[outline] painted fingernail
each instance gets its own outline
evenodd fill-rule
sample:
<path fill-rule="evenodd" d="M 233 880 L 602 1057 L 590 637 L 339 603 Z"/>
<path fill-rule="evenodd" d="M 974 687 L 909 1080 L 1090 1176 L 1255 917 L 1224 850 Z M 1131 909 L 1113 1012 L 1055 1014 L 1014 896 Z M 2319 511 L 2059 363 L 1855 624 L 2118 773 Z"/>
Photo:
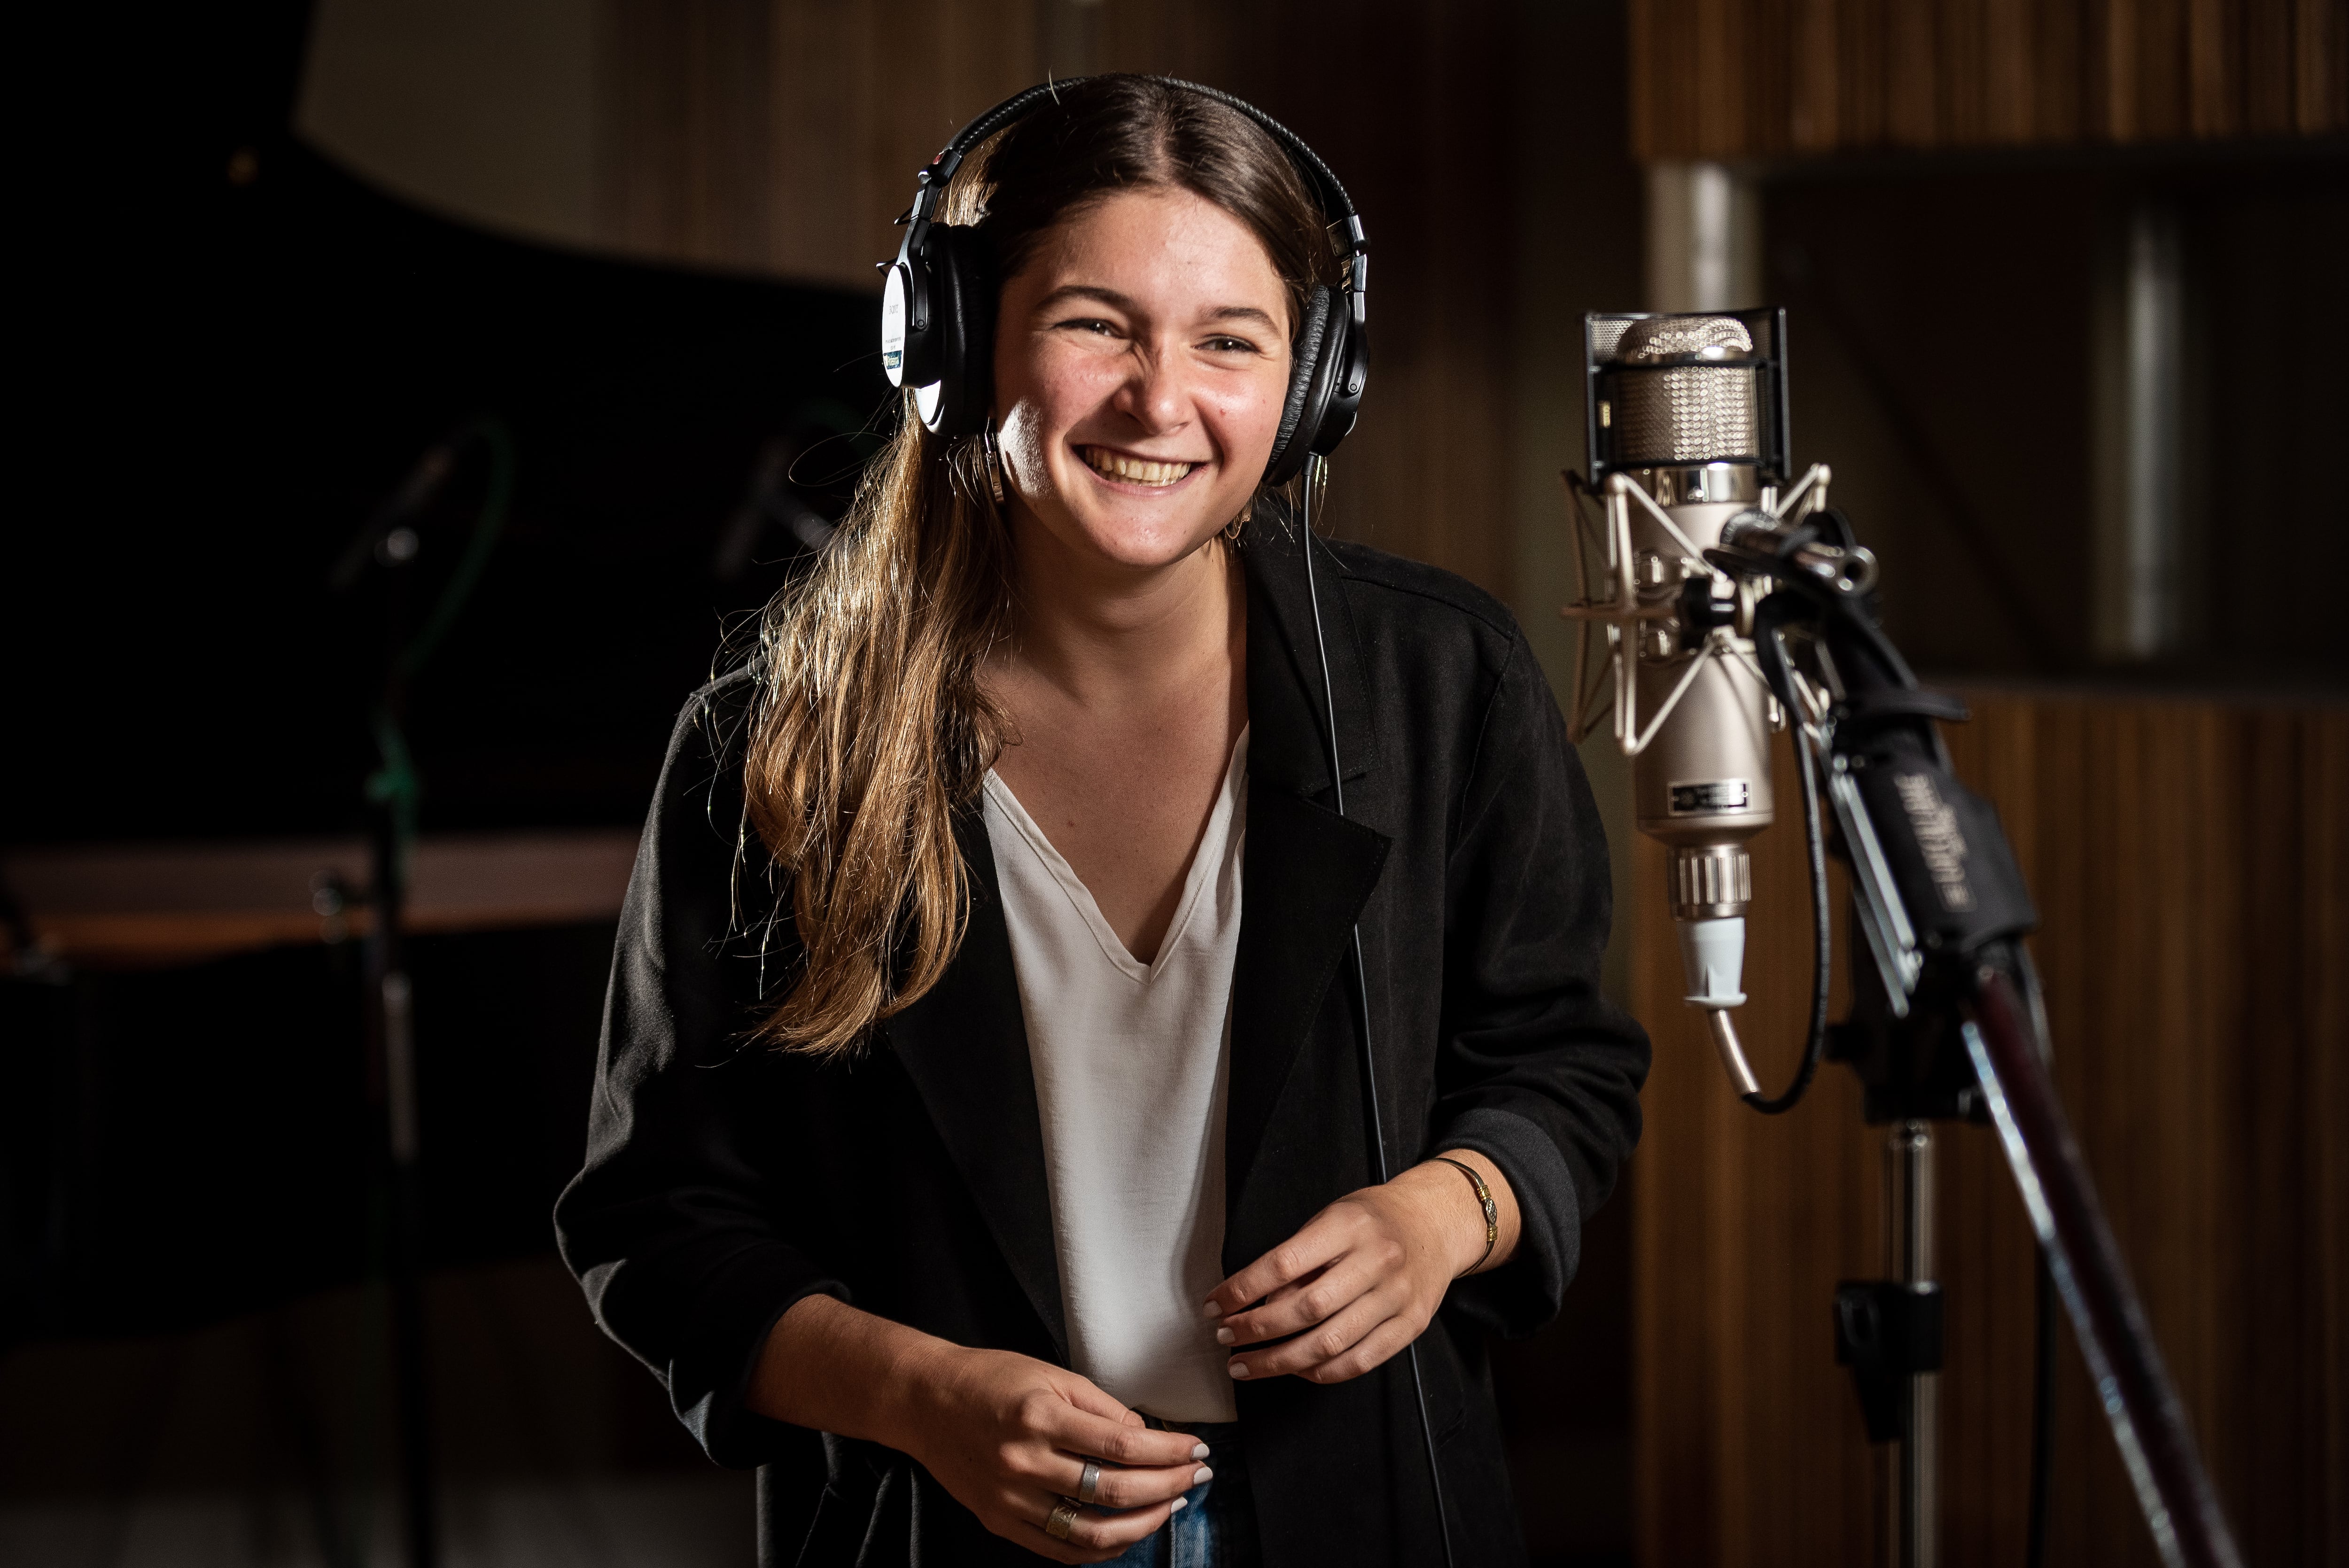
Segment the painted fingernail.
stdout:
<path fill-rule="evenodd" d="M 1236 1334 L 1228 1328 L 1218 1328 L 1216 1333 L 1215 1338 L 1218 1344 L 1227 1346 L 1236 1342 Z"/>
<path fill-rule="evenodd" d="M 1245 1362 L 1232 1362 L 1228 1369 L 1231 1377 L 1237 1379 L 1245 1378 L 1249 1375 L 1249 1369 Z"/>
<path fill-rule="evenodd" d="M 1190 1456 L 1195 1460 L 1205 1460 L 1209 1457 L 1210 1451 L 1209 1446 L 1204 1443 L 1195 1444 Z"/>
<path fill-rule="evenodd" d="M 1179 1496 L 1173 1501 L 1171 1511 L 1179 1511 L 1187 1506 L 1187 1498 Z"/>
<path fill-rule="evenodd" d="M 1213 1480 L 1215 1473 L 1211 1468 L 1203 1465 L 1194 1474 L 1192 1484 L 1195 1486 L 1203 1485 Z"/>
<path fill-rule="evenodd" d="M 1211 1299 L 1204 1304 L 1203 1315 L 1211 1318 L 1222 1316 L 1223 1309 L 1218 1302 Z"/>

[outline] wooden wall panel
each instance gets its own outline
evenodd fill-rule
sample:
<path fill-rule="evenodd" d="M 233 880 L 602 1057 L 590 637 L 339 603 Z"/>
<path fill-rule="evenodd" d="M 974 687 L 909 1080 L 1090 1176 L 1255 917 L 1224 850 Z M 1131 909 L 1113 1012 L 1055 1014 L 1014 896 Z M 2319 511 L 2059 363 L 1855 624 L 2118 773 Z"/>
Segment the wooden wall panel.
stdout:
<path fill-rule="evenodd" d="M 1511 554 L 1506 488 L 1511 297 L 1507 213 L 1516 191 L 1506 98 L 1488 87 L 1510 69 L 1508 5 L 1372 0 L 1342 29 L 1308 0 L 1245 6 L 1237 0 L 1106 0 L 1094 6 L 1051 0 L 606 0 L 602 222 L 614 246 L 643 255 L 864 290 L 878 288 L 874 264 L 895 248 L 892 222 L 911 199 L 913 173 L 973 114 L 1050 73 L 1123 68 L 1176 75 L 1241 93 L 1303 134 L 1350 185 L 1376 244 L 1371 384 L 1358 431 L 1336 460 L 1330 517 L 1339 532 L 1454 570 L 1506 598 Z"/>
<path fill-rule="evenodd" d="M 914 174 L 968 118 L 1040 77 L 1039 5 L 1024 0 L 606 0 L 604 28 L 601 226 L 611 244 L 647 256 L 864 289 L 877 287 L 873 265 L 895 250 L 894 219 L 910 201 Z"/>
<path fill-rule="evenodd" d="M 1511 212 L 1534 176 L 1517 160 L 1552 157 L 1554 148 L 1513 145 L 1510 102 L 1491 85 L 1510 71 L 1510 7 L 1497 0 L 1375 0 L 1357 7 L 1348 26 L 1331 28 L 1326 6 L 1305 0 L 1255 8 L 1262 47 L 1231 79 L 1253 100 L 1298 131 L 1329 160 L 1362 211 L 1372 243 L 1371 377 L 1357 431 L 1332 460 L 1331 521 L 1342 534 L 1457 572 L 1506 600 L 1510 597 L 1509 401 L 1516 319 Z"/>
<path fill-rule="evenodd" d="M 2349 712 L 1973 693 L 1974 722 L 1949 731 L 1960 772 L 1998 802 L 2044 917 L 2034 948 L 2046 981 L 2059 1085 L 2250 1562 L 2333 1563 L 2349 1551 L 2344 1500 L 2349 1199 L 2337 1130 L 2349 1114 L 2349 1012 L 2342 970 L 2349 960 Z M 1830 1065 L 1811 1100 L 1790 1117 L 1763 1119 L 1735 1105 L 1688 1008 L 1661 896 L 1661 853 L 1641 840 L 1634 901 L 1634 989 L 1659 1046 L 1646 1139 L 1633 1168 L 1640 1561 L 1664 1565 L 1869 1563 L 1884 1495 L 1843 1374 L 1832 1365 L 1827 1305 L 1835 1279 L 1878 1273 L 1877 1130 L 1862 1130 L 1850 1074 Z M 2013 1561 L 2020 1555 L 2027 1480 L 2032 1250 L 2010 1177 L 1987 1131 L 1943 1129 L 1939 1238 L 1951 1317 L 1943 1388 L 1947 1562 Z M 2060 1364 L 2052 1562 L 2149 1565 L 2155 1562 L 2066 1327 Z M 1802 1024 L 1806 932 L 1798 826 L 1785 822 L 1759 842 L 1749 1030 L 1780 1077 Z"/>
<path fill-rule="evenodd" d="M 1918 149 L 2335 135 L 2349 131 L 2349 11 L 2336 0 L 1632 0 L 1632 144 L 1641 158 L 1737 160 L 1868 148 Z"/>

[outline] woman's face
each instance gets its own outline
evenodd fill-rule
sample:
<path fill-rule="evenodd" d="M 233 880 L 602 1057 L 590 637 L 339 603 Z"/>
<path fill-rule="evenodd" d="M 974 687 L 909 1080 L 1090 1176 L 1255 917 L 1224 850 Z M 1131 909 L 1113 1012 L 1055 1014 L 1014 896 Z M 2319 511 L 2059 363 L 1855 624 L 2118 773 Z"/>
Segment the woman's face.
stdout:
<path fill-rule="evenodd" d="M 1153 569 L 1183 559 L 1241 513 L 1265 472 L 1288 386 L 1290 362 L 1288 295 L 1261 242 L 1238 218 L 1187 190 L 1156 188 L 1112 194 L 1047 232 L 1025 267 L 1004 284 L 995 359 L 995 405 L 1010 496 L 1061 547 L 1130 569 Z"/>

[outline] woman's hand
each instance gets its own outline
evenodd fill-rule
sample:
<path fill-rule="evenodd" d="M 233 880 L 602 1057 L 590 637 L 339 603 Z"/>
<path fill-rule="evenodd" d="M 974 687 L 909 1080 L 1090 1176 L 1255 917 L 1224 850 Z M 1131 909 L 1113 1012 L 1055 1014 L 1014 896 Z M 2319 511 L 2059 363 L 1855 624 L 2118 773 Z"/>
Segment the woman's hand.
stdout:
<path fill-rule="evenodd" d="M 1413 1342 L 1430 1323 L 1453 1279 L 1480 1267 L 1499 1266 L 1515 1249 L 1519 1222 L 1513 1194 L 1496 1167 L 1481 1155 L 1454 1149 L 1447 1156 L 1473 1165 L 1486 1182 L 1498 1208 L 1499 1236 L 1486 1257 L 1485 1216 L 1473 1187 L 1454 1166 L 1432 1160 L 1380 1186 L 1362 1189 L 1328 1205 L 1290 1239 L 1219 1285 L 1205 1305 L 1208 1316 L 1222 1318 L 1217 1341 L 1232 1348 L 1227 1368 L 1236 1379 L 1293 1374 L 1318 1383 L 1341 1382 L 1369 1372 Z"/>
<path fill-rule="evenodd" d="M 793 1303 L 771 1331 L 753 1375 L 748 1407 L 776 1420 L 880 1443 L 912 1456 L 993 1532 L 1028 1550 L 1066 1564 L 1103 1562 L 1164 1526 L 1186 1491 L 1206 1480 L 1206 1447 L 1186 1434 L 1155 1431 L 1083 1377 L 1021 1355 L 965 1348 L 823 1295 Z M 1064 1542 L 1046 1534 L 1047 1522 L 1062 1499 L 1077 1497 L 1086 1460 L 1101 1461 L 1095 1506 L 1079 1511 Z"/>
<path fill-rule="evenodd" d="M 1154 1430 L 1081 1376 L 1016 1353 L 942 1346 L 908 1390 L 911 1422 L 901 1446 L 995 1533 L 1062 1563 L 1091 1563 L 1114 1557 L 1165 1524 L 1185 1491 L 1203 1480 L 1207 1448 L 1187 1434 Z M 1064 1542 L 1044 1533 L 1049 1516 L 1064 1497 L 1076 1497 L 1086 1459 L 1101 1461 L 1097 1507 L 1081 1510 Z"/>

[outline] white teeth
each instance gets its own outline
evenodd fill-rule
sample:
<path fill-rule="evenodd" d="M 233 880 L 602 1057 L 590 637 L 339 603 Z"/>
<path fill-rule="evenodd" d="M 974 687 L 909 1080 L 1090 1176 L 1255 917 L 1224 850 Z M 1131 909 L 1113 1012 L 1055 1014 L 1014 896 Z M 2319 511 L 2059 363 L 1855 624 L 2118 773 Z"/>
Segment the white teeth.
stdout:
<path fill-rule="evenodd" d="M 1149 486 L 1170 485 L 1184 478 L 1197 465 L 1181 462 L 1160 462 L 1134 459 L 1089 447 L 1083 452 L 1086 462 L 1096 471 L 1112 478 Z"/>

